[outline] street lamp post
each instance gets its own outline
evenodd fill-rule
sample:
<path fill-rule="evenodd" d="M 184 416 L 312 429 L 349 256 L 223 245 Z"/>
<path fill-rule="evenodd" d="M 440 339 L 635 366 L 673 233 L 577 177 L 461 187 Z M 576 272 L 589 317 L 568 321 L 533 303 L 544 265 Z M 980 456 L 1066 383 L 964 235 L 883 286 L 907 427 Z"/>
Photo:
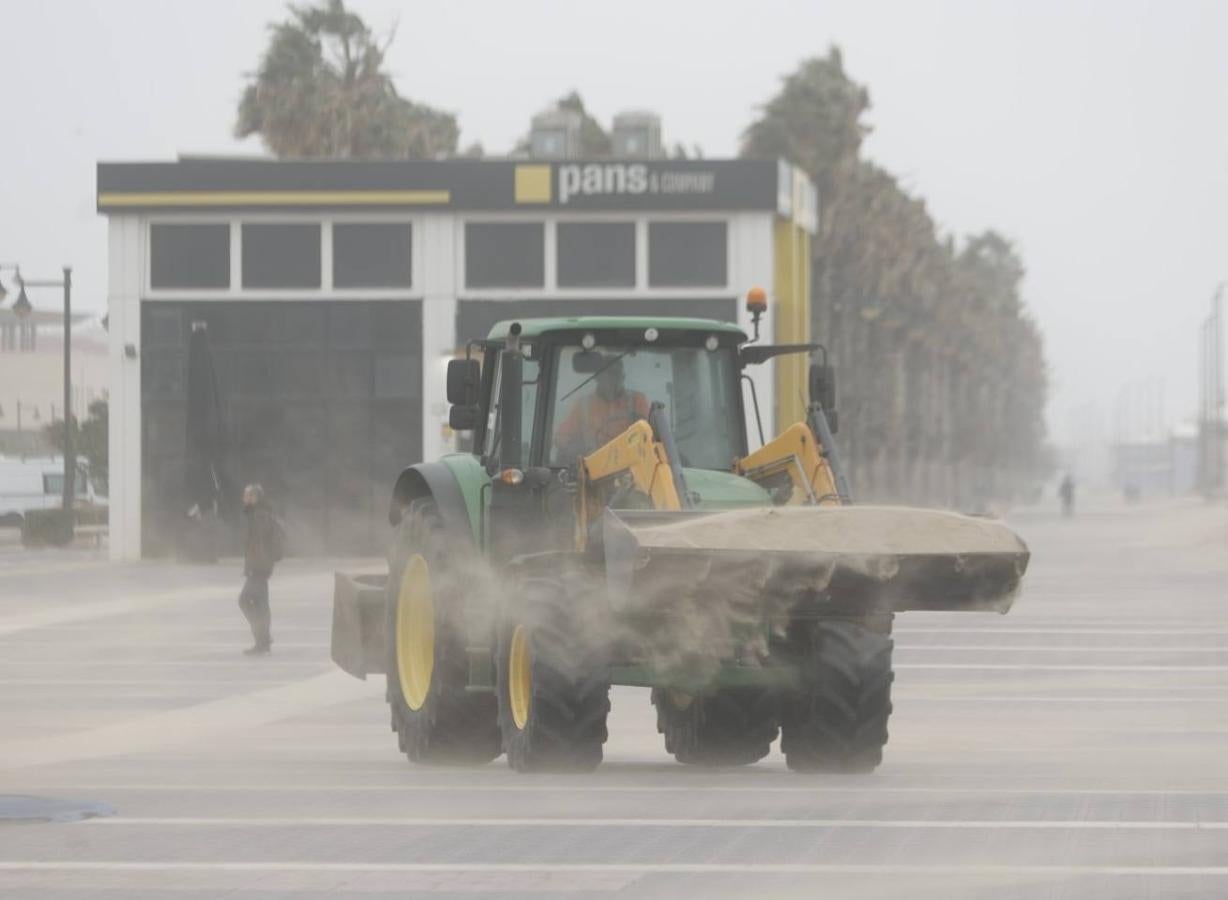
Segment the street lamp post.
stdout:
<path fill-rule="evenodd" d="M 71 278 L 72 270 L 70 266 L 63 267 L 63 277 L 59 280 L 27 280 L 23 278 L 17 265 L 0 264 L 0 268 L 11 268 L 15 269 L 14 280 L 19 289 L 18 296 L 13 306 L 14 313 L 23 319 L 34 310 L 26 294 L 26 288 L 61 288 L 63 292 L 64 344 L 63 360 L 64 368 L 63 386 L 64 390 L 64 449 L 63 453 L 64 465 L 62 507 L 71 528 L 75 486 L 76 465 L 71 426 L 72 422 L 71 345 Z M 0 301 L 8 293 L 0 286 Z"/>
<path fill-rule="evenodd" d="M 1223 377 L 1223 349 L 1222 342 L 1223 320 L 1222 303 L 1224 287 L 1221 283 L 1212 298 L 1210 311 L 1200 327 L 1200 395 L 1199 468 L 1200 487 L 1206 497 L 1217 497 L 1224 487 L 1225 471 L 1224 442 L 1225 436 Z"/>

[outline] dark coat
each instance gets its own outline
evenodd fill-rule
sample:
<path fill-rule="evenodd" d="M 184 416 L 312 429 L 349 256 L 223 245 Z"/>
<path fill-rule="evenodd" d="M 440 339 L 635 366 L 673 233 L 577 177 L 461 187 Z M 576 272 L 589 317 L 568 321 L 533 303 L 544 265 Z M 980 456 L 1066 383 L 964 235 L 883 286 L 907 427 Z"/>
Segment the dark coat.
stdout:
<path fill-rule="evenodd" d="M 265 503 L 261 502 L 253 506 L 245 506 L 246 530 L 244 544 L 245 574 L 266 577 L 270 575 L 280 556 L 278 545 L 278 526 L 272 512 Z"/>

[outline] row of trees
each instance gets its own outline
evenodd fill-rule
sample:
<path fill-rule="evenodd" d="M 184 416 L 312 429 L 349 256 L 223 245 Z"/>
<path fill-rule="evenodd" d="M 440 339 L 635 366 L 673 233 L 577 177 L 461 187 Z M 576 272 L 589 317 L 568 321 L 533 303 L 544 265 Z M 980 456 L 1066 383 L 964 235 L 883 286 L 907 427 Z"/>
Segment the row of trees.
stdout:
<path fill-rule="evenodd" d="M 384 64 L 395 33 L 380 37 L 340 0 L 326 0 L 320 6 L 291 7 L 289 20 L 272 25 L 269 44 L 257 70 L 251 74 L 240 101 L 234 134 L 241 139 L 257 134 L 277 158 L 428 159 L 484 156 L 480 142 L 459 150 L 459 126 L 455 115 L 401 96 Z M 613 151 L 610 133 L 585 107 L 581 96 L 574 91 L 554 101 L 556 108 L 580 115 L 580 146 L 582 156 L 606 157 Z M 701 155 L 699 149 L 674 145 L 671 156 Z M 516 151 L 528 151 L 528 135 L 516 145 Z"/>
<path fill-rule="evenodd" d="M 107 400 L 101 399 L 89 402 L 86 419 L 82 421 L 75 416 L 71 417 L 73 446 L 76 457 L 88 463 L 91 478 L 99 491 L 106 493 L 109 479 L 108 442 L 109 405 Z M 58 453 L 63 454 L 65 449 L 65 428 L 63 419 L 57 419 L 43 427 L 43 440 Z"/>
<path fill-rule="evenodd" d="M 940 234 L 922 199 L 910 195 L 887 170 L 861 157 L 869 92 L 847 76 L 838 48 L 805 62 L 792 74 L 744 133 L 743 155 L 786 158 L 805 168 L 818 186 L 821 203 L 820 229 L 813 242 L 812 326 L 841 367 L 841 442 L 859 497 L 971 507 L 1009 498 L 1034 486 L 1047 469 L 1044 421 L 1047 381 L 1041 337 L 1019 294 L 1025 267 L 1012 243 L 993 230 L 970 236 L 960 244 Z"/>
<path fill-rule="evenodd" d="M 820 229 L 813 242 L 813 333 L 826 343 L 840 367 L 841 441 L 859 497 L 972 507 L 1007 498 L 1038 481 L 1046 467 L 1043 415 L 1047 388 L 1041 336 L 1019 296 L 1025 267 L 1010 241 L 990 230 L 958 242 L 941 234 L 922 200 L 909 194 L 888 171 L 861 156 L 870 93 L 847 76 L 836 48 L 799 65 L 743 134 L 743 156 L 785 158 L 805 169 L 818 186 L 821 203 Z M 383 66 L 387 46 L 340 0 L 328 0 L 317 8 L 293 8 L 289 22 L 274 26 L 270 47 L 240 101 L 237 134 L 259 134 L 278 157 L 434 158 L 458 155 L 456 117 L 401 97 Z M 610 153 L 609 134 L 574 91 L 556 103 L 581 115 L 583 150 L 591 157 Z M 482 155 L 476 144 L 464 155 Z"/>

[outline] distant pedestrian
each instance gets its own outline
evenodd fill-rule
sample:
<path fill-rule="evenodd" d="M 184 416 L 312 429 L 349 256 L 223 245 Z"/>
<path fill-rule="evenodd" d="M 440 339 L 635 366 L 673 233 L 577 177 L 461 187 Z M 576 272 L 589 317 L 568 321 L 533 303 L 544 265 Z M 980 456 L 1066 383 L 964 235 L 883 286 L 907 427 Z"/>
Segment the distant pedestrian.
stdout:
<path fill-rule="evenodd" d="M 284 553 L 284 532 L 265 499 L 262 487 L 258 484 L 250 484 L 245 487 L 243 495 L 243 509 L 246 525 L 244 544 L 244 567 L 245 581 L 239 597 L 239 605 L 251 628 L 254 639 L 254 645 L 243 652 L 248 655 L 257 655 L 270 653 L 272 641 L 270 629 L 271 620 L 268 586 L 273 569 Z"/>
<path fill-rule="evenodd" d="M 1072 475 L 1067 473 L 1061 482 L 1059 488 L 1059 495 L 1061 500 L 1063 515 L 1067 517 L 1073 516 L 1075 499 L 1075 484 Z"/>

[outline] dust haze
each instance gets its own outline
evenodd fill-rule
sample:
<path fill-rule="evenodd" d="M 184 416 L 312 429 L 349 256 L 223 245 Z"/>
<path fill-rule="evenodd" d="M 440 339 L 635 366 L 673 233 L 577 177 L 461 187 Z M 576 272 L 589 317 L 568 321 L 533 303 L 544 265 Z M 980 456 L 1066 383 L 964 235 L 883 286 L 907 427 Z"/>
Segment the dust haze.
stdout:
<path fill-rule="evenodd" d="M 572 4 L 556 0 L 408 4 L 391 0 L 65 0 L 0 3 L 0 897 L 414 896 L 1212 898 L 1228 896 L 1228 400 L 1223 366 L 1228 265 L 1228 3 L 1000 1 Z M 692 470 L 665 426 L 650 421 L 649 451 L 678 494 L 671 506 L 621 468 L 588 496 L 576 462 L 551 466 L 553 352 L 666 344 L 737 361 L 703 407 L 737 419 L 729 468 Z M 795 450 L 761 468 L 740 465 L 794 422 L 853 503 L 821 490 Z M 260 547 L 240 497 L 261 483 L 278 530 Z M 532 355 L 490 322 L 544 320 Z M 267 575 L 272 644 L 246 618 Z M 67 457 L 91 474 L 87 497 L 61 496 Z M 473 383 L 456 364 L 481 359 Z"/>

